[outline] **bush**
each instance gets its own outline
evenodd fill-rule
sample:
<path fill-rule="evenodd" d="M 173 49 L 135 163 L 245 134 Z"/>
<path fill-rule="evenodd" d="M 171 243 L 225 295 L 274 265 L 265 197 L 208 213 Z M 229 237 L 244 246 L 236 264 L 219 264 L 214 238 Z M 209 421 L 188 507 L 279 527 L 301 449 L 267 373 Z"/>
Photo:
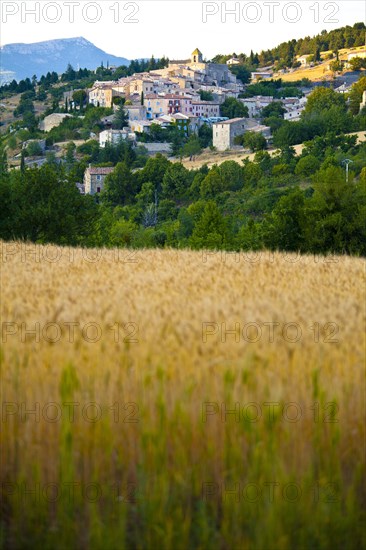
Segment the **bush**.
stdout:
<path fill-rule="evenodd" d="M 249 131 L 244 134 L 243 138 L 243 142 L 244 146 L 250 148 L 252 152 L 259 151 L 266 149 L 267 145 L 267 143 L 265 137 L 261 134 L 262 133 Z"/>
<path fill-rule="evenodd" d="M 301 158 L 298 162 L 296 166 L 295 173 L 296 175 L 309 176 L 314 173 L 318 170 L 320 166 L 320 162 L 314 155 L 308 155 Z"/>
<path fill-rule="evenodd" d="M 42 149 L 39 143 L 35 141 L 30 143 L 29 143 L 25 151 L 26 156 L 41 156 L 43 153 Z"/>

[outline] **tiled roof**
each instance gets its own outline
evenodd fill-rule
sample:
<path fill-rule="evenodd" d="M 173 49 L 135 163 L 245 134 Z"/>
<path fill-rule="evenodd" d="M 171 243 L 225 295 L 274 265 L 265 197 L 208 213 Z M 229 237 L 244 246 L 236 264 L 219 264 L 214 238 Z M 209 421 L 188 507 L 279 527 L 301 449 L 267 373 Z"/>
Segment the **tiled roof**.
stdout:
<path fill-rule="evenodd" d="M 221 105 L 217 102 L 203 101 L 192 101 L 192 105 L 207 105 L 216 106 Z"/>
<path fill-rule="evenodd" d="M 114 167 L 91 167 L 89 168 L 88 168 L 90 175 L 106 175 L 111 173 L 114 169 Z"/>
<path fill-rule="evenodd" d="M 244 118 L 234 118 L 225 121 L 221 121 L 215 124 L 227 124 L 225 125 L 231 124 L 233 123 L 248 120 Z"/>

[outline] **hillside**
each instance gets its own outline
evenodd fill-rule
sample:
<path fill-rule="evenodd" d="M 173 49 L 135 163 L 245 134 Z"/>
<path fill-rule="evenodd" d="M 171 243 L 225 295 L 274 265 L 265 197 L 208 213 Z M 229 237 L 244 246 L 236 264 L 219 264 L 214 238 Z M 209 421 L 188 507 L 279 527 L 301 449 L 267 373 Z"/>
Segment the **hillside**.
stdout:
<path fill-rule="evenodd" d="M 52 40 L 29 44 L 14 43 L 3 46 L 0 51 L 2 72 L 10 71 L 14 73 L 13 77 L 17 80 L 23 79 L 27 77 L 30 78 L 35 74 L 39 77 L 53 71 L 60 73 L 64 72 L 68 64 L 72 64 L 75 68 L 81 68 L 96 69 L 103 61 L 104 66 L 108 65 L 128 65 L 129 60 L 125 58 L 112 55 L 103 51 L 87 40 L 82 37 L 62 39 Z"/>
<path fill-rule="evenodd" d="M 308 67 L 290 70 L 290 72 L 275 73 L 273 78 L 280 78 L 286 82 L 294 82 L 306 78 L 314 82 L 333 79 L 333 73 L 329 68 L 330 60 L 325 60 L 326 56 L 332 53 L 332 51 L 321 52 L 321 62 L 313 67 Z M 348 54 L 366 50 L 364 45 L 359 47 L 345 48 L 339 50 L 339 57 L 340 61 L 347 61 Z M 341 77 L 342 72 L 337 75 Z"/>
<path fill-rule="evenodd" d="M 7 405 L 3 427 L 1 482 L 5 483 L 3 540 L 6 547 L 165 548 L 289 548 L 312 546 L 319 548 L 361 548 L 364 542 L 363 503 L 365 498 L 364 469 L 363 372 L 365 337 L 365 263 L 358 258 L 284 255 L 267 253 L 233 254 L 162 250 L 87 250 L 2 242 L 2 344 L 3 369 L 2 396 Z M 35 508 L 32 495 L 23 492 L 38 483 L 40 497 Z"/>
<path fill-rule="evenodd" d="M 187 158 L 180 159 L 171 157 L 169 161 L 182 163 L 187 169 L 196 169 L 206 165 L 210 168 L 216 165 L 220 165 L 224 162 L 231 160 L 240 163 L 245 159 L 252 161 L 254 161 L 256 153 L 248 153 L 246 149 L 238 148 L 228 151 L 212 151 L 208 148 L 191 161 Z M 357 142 L 358 144 L 366 142 L 366 134 L 364 130 L 359 132 L 353 132 L 345 135 L 350 136 L 357 136 Z M 296 155 L 301 155 L 304 148 L 304 143 L 293 146 Z M 272 148 L 267 150 L 270 156 L 278 154 L 278 149 Z"/>

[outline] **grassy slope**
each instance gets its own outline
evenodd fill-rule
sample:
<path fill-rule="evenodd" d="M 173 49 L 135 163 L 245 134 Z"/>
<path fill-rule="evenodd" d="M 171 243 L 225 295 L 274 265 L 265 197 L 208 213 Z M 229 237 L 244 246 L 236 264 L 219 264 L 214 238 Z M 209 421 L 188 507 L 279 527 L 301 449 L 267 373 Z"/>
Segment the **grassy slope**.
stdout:
<path fill-rule="evenodd" d="M 363 545 L 362 514 L 364 466 L 364 377 L 365 276 L 363 260 L 345 257 L 325 258 L 263 253 L 237 256 L 184 251 L 139 251 L 129 256 L 127 251 L 88 251 L 3 243 L 2 272 L 2 322 L 12 322 L 4 330 L 17 333 L 2 337 L 3 369 L 2 397 L 14 414 L 3 419 L 1 478 L 6 484 L 3 505 L 6 547 L 153 548 L 354 548 Z M 87 342 L 79 330 L 88 323 L 96 323 L 102 332 L 98 342 Z M 280 410 L 291 401 L 302 407 L 297 423 L 284 419 Z M 47 483 L 56 483 L 61 496 L 53 505 L 43 493 Z M 20 414 L 22 402 L 31 410 L 37 401 L 41 410 L 38 421 L 30 414 L 26 423 Z M 91 401 L 104 408 L 100 420 L 90 423 L 95 407 L 80 415 L 81 408 Z M 95 482 L 102 491 L 94 504 L 80 490 Z M 24 493 L 21 483 L 41 485 L 37 501 Z M 287 483 L 295 483 L 302 493 L 292 503 L 293 493 L 283 493 Z M 233 415 L 221 416 L 225 406 L 232 410 L 237 402 L 241 413 L 238 423 Z M 22 334 L 40 322 L 40 341 Z M 64 402 L 78 402 L 74 423 Z M 77 484 L 74 497 L 67 496 L 64 485 L 70 481 Z M 236 322 L 241 335 L 224 335 L 222 328 L 232 329 Z M 70 342 L 67 325 L 76 322 L 74 342 Z M 280 403 L 271 419 L 268 402 Z M 131 332 L 138 342 L 126 344 L 123 340 Z M 45 421 L 57 411 L 62 415 L 56 422 Z M 273 341 L 266 323 L 275 323 Z M 202 422 L 202 410 L 215 412 Z M 241 493 L 225 496 L 225 491 L 234 488 Z M 269 484 L 276 488 L 272 501 L 269 495 Z M 250 421 L 258 410 L 262 413 L 257 422 Z M 118 323 L 119 337 L 109 327 Z M 48 342 L 60 329 L 58 342 Z M 286 323 L 297 323 L 288 327 L 287 338 L 283 332 Z M 288 408 L 288 419 L 299 409 Z M 57 403 L 57 409 L 44 407 L 50 402 Z M 127 414 L 139 421 L 129 424 Z M 205 330 L 216 333 L 203 338 Z"/>
<path fill-rule="evenodd" d="M 331 60 L 326 60 L 314 67 L 301 68 L 297 69 L 292 72 L 283 74 L 278 72 L 273 78 L 282 78 L 283 81 L 290 82 L 307 78 L 312 81 L 320 81 L 323 79 L 331 80 L 333 76 L 332 71 L 328 69 L 329 63 L 335 59 L 329 59 Z M 339 59 L 342 61 L 347 61 L 347 57 L 349 53 L 354 53 L 358 51 L 364 51 L 366 46 L 359 46 L 361 47 L 339 49 Z M 333 52 L 328 51 L 326 52 L 321 52 L 321 58 L 324 59 L 329 54 Z"/>

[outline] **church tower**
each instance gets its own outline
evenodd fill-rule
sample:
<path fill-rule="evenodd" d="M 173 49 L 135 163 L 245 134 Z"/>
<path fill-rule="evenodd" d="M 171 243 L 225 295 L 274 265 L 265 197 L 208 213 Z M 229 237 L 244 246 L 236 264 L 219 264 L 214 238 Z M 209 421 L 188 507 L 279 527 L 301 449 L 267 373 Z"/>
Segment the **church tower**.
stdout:
<path fill-rule="evenodd" d="M 202 54 L 198 48 L 197 48 L 192 52 L 191 57 L 191 62 L 192 64 L 203 63 L 203 59 Z"/>

